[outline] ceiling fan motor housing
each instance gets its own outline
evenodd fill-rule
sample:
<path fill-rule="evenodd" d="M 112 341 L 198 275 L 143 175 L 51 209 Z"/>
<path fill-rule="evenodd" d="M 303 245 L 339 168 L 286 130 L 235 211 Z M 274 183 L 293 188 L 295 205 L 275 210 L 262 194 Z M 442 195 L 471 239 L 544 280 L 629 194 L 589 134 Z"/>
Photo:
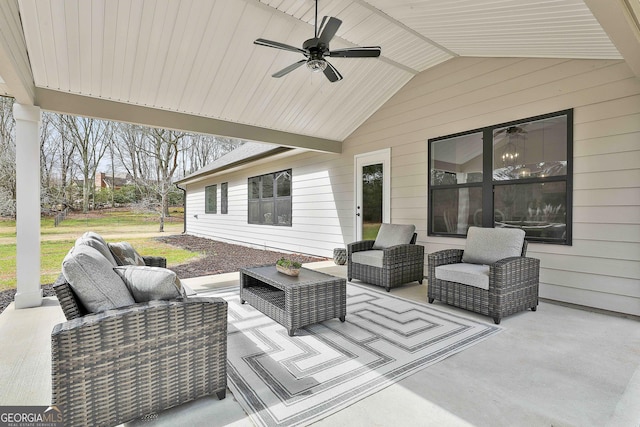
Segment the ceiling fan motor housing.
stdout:
<path fill-rule="evenodd" d="M 329 47 L 323 43 L 317 38 L 312 38 L 307 40 L 303 44 L 303 49 L 308 52 L 309 59 L 323 59 L 324 55 L 329 52 Z"/>

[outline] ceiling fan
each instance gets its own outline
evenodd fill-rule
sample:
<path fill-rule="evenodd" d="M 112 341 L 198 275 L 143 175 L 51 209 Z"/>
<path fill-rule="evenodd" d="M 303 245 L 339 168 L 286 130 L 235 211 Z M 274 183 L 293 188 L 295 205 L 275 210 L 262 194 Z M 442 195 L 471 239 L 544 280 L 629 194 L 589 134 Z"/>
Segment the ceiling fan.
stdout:
<path fill-rule="evenodd" d="M 314 72 L 318 72 L 322 71 L 329 81 L 334 82 L 341 80 L 343 77 L 333 65 L 327 61 L 325 57 L 361 58 L 372 57 L 379 57 L 381 53 L 380 46 L 347 48 L 334 50 L 330 50 L 329 45 L 331 40 L 334 36 L 342 23 L 342 21 L 333 17 L 324 16 L 318 29 L 318 0 L 315 1 L 315 26 L 314 37 L 305 41 L 300 49 L 296 47 L 281 43 L 260 38 L 254 41 L 254 44 L 284 50 L 302 53 L 306 58 L 288 66 L 272 75 L 277 78 L 282 77 L 306 63 L 307 67 Z"/>

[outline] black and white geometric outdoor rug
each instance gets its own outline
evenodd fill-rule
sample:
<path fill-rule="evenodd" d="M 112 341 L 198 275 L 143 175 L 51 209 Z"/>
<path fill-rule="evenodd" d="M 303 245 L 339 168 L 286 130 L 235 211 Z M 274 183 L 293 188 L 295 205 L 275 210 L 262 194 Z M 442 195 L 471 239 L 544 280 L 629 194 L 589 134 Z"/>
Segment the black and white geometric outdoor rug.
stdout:
<path fill-rule="evenodd" d="M 345 323 L 335 319 L 298 329 L 293 337 L 289 337 L 286 329 L 249 305 L 240 303 L 237 288 L 228 288 L 207 296 L 225 297 L 229 304 L 228 366 L 228 387 L 255 424 L 261 426 L 304 426 L 326 417 L 410 375 L 469 347 L 501 331 L 500 327 L 488 322 L 484 323 L 430 306 L 401 298 L 383 291 L 375 291 L 355 284 L 347 283 L 347 314 Z"/>

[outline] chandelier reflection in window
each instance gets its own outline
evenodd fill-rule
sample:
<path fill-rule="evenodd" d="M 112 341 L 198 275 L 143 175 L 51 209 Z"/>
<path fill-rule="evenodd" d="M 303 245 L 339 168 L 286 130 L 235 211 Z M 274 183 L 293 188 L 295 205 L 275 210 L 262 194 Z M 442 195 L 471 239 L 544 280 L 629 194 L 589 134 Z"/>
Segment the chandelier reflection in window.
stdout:
<path fill-rule="evenodd" d="M 512 126 L 502 130 L 505 134 L 506 142 L 502 150 L 501 161 L 502 159 L 503 166 L 508 167 L 508 166 L 513 167 L 520 164 L 524 161 L 523 156 L 526 132 L 520 127 L 516 126 Z"/>

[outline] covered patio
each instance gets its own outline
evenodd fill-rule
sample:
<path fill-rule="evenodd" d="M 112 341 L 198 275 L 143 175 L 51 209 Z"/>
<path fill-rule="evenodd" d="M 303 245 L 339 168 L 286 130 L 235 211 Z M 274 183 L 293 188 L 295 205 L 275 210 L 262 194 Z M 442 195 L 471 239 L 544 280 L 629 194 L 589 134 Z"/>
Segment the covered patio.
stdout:
<path fill-rule="evenodd" d="M 637 318 L 618 316 L 542 301 L 536 313 L 524 312 L 510 317 L 505 331 L 463 352 L 427 368 L 313 425 L 330 426 L 414 425 L 419 426 L 535 426 L 550 425 L 573 426 L 636 426 L 640 417 L 640 368 L 637 357 L 640 346 L 640 331 Z M 0 358 L 3 382 L 0 399 L 3 405 L 48 405 L 50 401 L 50 332 L 54 324 L 64 321 L 64 316 L 55 297 L 46 297 L 41 307 L 19 310 L 11 305 L 0 317 L 0 339 L 4 344 Z M 159 413 L 157 420 L 132 422 L 127 425 L 171 425 L 248 426 L 254 425 L 230 392 L 223 401 L 211 396 Z M 184 280 L 200 295 L 209 295 L 217 289 L 239 285 L 237 272 Z M 394 291 L 397 295 L 423 303 L 427 285 L 412 284 Z M 310 268 L 344 277 L 347 268 L 327 261 L 304 265 Z M 486 321 L 484 317 L 452 308 L 456 312 Z"/>
<path fill-rule="evenodd" d="M 42 298 L 38 272 L 40 237 L 39 124 L 42 110 L 243 139 L 272 145 L 272 155 L 258 156 L 252 164 L 239 162 L 192 179 L 187 204 L 187 231 L 201 237 L 218 230 L 224 239 L 324 256 L 333 248 L 358 239 L 355 166 L 365 154 L 386 152 L 391 172 L 385 222 L 414 224 L 425 253 L 464 245 L 463 239 L 433 235 L 427 225 L 428 139 L 575 108 L 572 136 L 574 170 L 573 245 L 531 244 L 530 255 L 542 259 L 539 312 L 512 315 L 503 333 L 414 375 L 317 423 L 329 425 L 637 425 L 640 419 L 640 329 L 640 166 L 640 2 L 636 0 L 464 1 L 320 0 L 318 13 L 344 20 L 330 47 L 382 46 L 381 58 L 330 58 L 345 79 L 335 83 L 302 67 L 278 79 L 270 76 L 300 59 L 295 53 L 252 44 L 259 37 L 299 47 L 314 31 L 314 2 L 310 0 L 166 1 L 66 1 L 10 0 L 0 3 L 0 95 L 15 97 L 17 189 L 17 293 L 15 303 L 0 316 L 2 387 L 0 405 L 47 405 L 50 401 L 50 332 L 64 317 L 55 298 Z M 246 178 L 293 168 L 294 218 L 292 226 L 277 228 L 246 223 Z M 235 400 L 202 399 L 159 416 L 157 424 L 251 425 Z M 206 184 L 237 183 L 233 205 L 240 208 L 234 217 L 197 215 Z M 196 291 L 205 295 L 214 288 L 238 285 L 237 273 L 189 281 Z M 393 292 L 424 304 L 427 285 L 411 285 Z M 344 268 L 330 263 L 311 266 L 344 277 Z"/>

